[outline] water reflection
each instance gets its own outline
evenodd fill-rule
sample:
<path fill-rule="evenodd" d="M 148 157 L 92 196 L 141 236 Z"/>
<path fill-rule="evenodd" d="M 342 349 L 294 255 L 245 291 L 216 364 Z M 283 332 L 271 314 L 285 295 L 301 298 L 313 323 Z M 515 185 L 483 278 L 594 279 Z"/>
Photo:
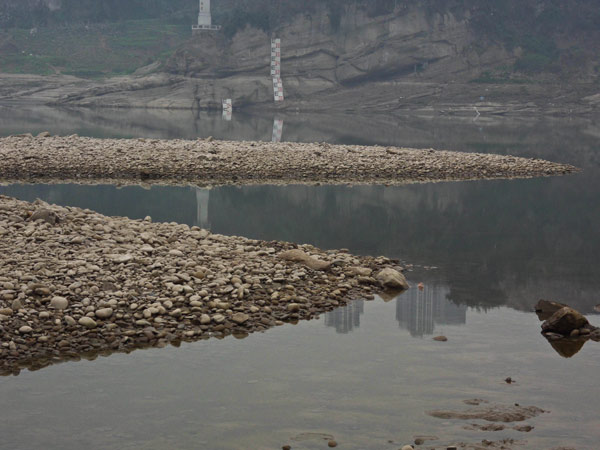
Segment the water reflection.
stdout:
<path fill-rule="evenodd" d="M 356 300 L 346 306 L 326 313 L 324 323 L 326 327 L 334 327 L 337 333 L 343 334 L 347 334 L 360 326 L 360 317 L 364 312 L 364 300 Z"/>
<path fill-rule="evenodd" d="M 206 229 L 210 229 L 209 215 L 210 189 L 200 188 L 194 188 L 196 196 L 196 220 L 194 224 L 195 225 Z"/>
<path fill-rule="evenodd" d="M 273 125 L 273 129 L 272 142 L 282 142 L 283 128 L 284 121 L 280 119 L 276 118 L 275 117 Z"/>
<path fill-rule="evenodd" d="M 400 328 L 407 329 L 413 337 L 422 337 L 426 335 L 431 335 L 434 333 L 435 325 L 462 325 L 466 323 L 466 319 L 467 305 L 457 305 L 448 299 L 450 292 L 449 287 L 441 285 L 428 286 L 422 290 L 413 288 L 398 298 L 396 305 L 396 320 L 398 321 Z"/>

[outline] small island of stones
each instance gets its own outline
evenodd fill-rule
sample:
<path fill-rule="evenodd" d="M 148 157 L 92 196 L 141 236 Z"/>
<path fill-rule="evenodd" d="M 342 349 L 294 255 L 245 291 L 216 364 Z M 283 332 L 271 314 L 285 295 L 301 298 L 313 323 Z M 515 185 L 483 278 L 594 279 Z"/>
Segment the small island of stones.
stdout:
<path fill-rule="evenodd" d="M 202 228 L 173 223 L 154 223 L 150 217 L 143 220 L 104 216 L 89 210 L 47 204 L 39 200 L 29 203 L 0 195 L 0 375 L 18 374 L 24 367 L 33 370 L 58 362 L 179 343 L 183 341 L 230 336 L 243 337 L 288 322 L 310 319 L 356 299 L 372 299 L 379 293 L 393 294 L 409 288 L 399 261 L 383 257 L 355 256 L 344 250 L 324 250 L 308 245 L 218 235 Z M 144 183 L 194 185 L 293 183 L 365 183 L 398 184 L 416 182 L 560 175 L 577 171 L 575 167 L 546 161 L 505 156 L 385 147 L 338 146 L 322 144 L 238 142 L 131 139 L 94 139 L 75 136 L 54 137 L 45 132 L 39 136 L 23 135 L 0 139 L 0 182 Z"/>

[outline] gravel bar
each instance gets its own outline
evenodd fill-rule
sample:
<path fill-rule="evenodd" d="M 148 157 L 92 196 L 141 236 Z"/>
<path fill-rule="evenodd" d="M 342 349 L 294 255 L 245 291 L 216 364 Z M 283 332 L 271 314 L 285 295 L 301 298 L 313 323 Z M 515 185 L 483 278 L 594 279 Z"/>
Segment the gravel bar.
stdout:
<path fill-rule="evenodd" d="M 99 139 L 75 136 L 58 137 L 43 133 L 35 137 L 28 135 L 13 136 L 0 139 L 0 183 L 62 183 L 66 182 L 132 184 L 145 183 L 206 186 L 234 184 L 379 184 L 402 184 L 418 182 L 504 178 L 524 178 L 567 174 L 579 170 L 573 166 L 541 160 L 499 155 L 376 146 L 331 145 L 326 143 L 285 143 L 216 141 L 211 138 L 194 140 L 118 139 Z"/>
<path fill-rule="evenodd" d="M 0 195 L 0 375 L 18 374 L 22 368 L 39 369 L 56 362 L 89 358 L 147 347 L 158 347 L 212 337 L 222 338 L 229 335 L 240 337 L 286 323 L 312 318 L 356 299 L 373 300 L 375 293 L 393 295 L 408 287 L 398 262 L 382 257 L 353 256 L 346 251 L 324 251 L 309 245 L 264 241 L 211 234 L 208 230 L 175 223 L 153 223 L 149 217 L 143 220 L 104 216 L 88 210 L 50 205 L 39 200 L 31 203 Z"/>

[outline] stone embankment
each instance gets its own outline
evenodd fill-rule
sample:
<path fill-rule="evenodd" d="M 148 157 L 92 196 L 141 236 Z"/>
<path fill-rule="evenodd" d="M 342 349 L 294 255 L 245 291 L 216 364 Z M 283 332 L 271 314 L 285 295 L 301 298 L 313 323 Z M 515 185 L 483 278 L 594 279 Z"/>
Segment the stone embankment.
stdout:
<path fill-rule="evenodd" d="M 21 368 L 37 369 L 56 362 L 150 346 L 164 346 L 170 343 L 231 335 L 242 336 L 288 322 L 309 319 L 357 298 L 370 299 L 385 288 L 407 289 L 406 281 L 395 261 L 382 257 L 358 257 L 343 251 L 323 251 L 308 245 L 263 241 L 212 234 L 208 230 L 171 223 L 152 223 L 151 219 L 139 220 L 105 216 L 80 208 L 52 206 L 38 200 L 32 204 L 0 195 L 0 375 L 18 373 Z"/>
<path fill-rule="evenodd" d="M 215 141 L 211 138 L 197 141 L 137 139 L 98 139 L 73 136 L 56 138 L 44 133 L 37 137 L 29 135 L 14 136 L 0 139 L 0 182 L 56 182 L 140 184 L 149 183 L 207 186 L 229 184 L 329 183 L 346 184 L 400 184 L 416 182 L 504 178 L 521 178 L 560 175 L 578 171 L 573 166 L 536 159 L 529 159 L 510 156 L 374 146 L 331 145 L 326 143 L 284 143 Z"/>

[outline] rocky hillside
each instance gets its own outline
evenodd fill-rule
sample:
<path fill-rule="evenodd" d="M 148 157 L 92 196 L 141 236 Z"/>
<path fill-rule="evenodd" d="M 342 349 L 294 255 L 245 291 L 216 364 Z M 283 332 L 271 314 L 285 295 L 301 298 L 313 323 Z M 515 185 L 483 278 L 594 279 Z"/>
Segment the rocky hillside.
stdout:
<path fill-rule="evenodd" d="M 16 33 L 0 36 L 0 63 L 14 72 L 35 73 L 38 64 L 45 63 L 45 73 L 85 75 L 88 65 L 94 75 L 130 74 L 144 64 L 148 68 L 135 73 L 135 79 L 122 78 L 90 83 L 83 89 L 56 90 L 48 96 L 63 104 L 192 108 L 218 108 L 222 98 L 232 98 L 236 106 L 272 104 L 272 87 L 269 73 L 271 36 L 282 38 L 282 73 L 287 107 L 325 109 L 332 107 L 348 110 L 358 104 L 377 109 L 392 110 L 409 105 L 424 107 L 465 104 L 471 112 L 475 101 L 496 102 L 492 106 L 523 103 L 550 108 L 571 102 L 600 104 L 600 11 L 595 0 L 500 0 L 485 2 L 474 0 L 423 0 L 417 3 L 406 0 L 308 0 L 300 3 L 289 0 L 214 0 L 213 19 L 223 30 L 191 36 L 189 26 L 195 19 L 194 0 L 138 2 L 97 1 L 86 17 L 72 0 L 53 0 L 53 10 L 47 5 L 46 24 L 59 20 L 80 22 L 67 28 L 95 36 L 67 42 L 90 42 L 85 52 L 65 51 L 55 59 L 43 47 L 29 53 L 20 46 L 39 41 L 51 42 L 51 24 L 39 29 L 36 36 L 50 36 L 36 41 L 28 32 L 17 42 Z M 73 64 L 69 55 L 101 55 L 97 61 Z M 158 13 L 183 28 L 164 28 Z M 126 20 L 119 28 L 110 20 Z M 66 48 L 56 44 L 48 48 Z"/>

